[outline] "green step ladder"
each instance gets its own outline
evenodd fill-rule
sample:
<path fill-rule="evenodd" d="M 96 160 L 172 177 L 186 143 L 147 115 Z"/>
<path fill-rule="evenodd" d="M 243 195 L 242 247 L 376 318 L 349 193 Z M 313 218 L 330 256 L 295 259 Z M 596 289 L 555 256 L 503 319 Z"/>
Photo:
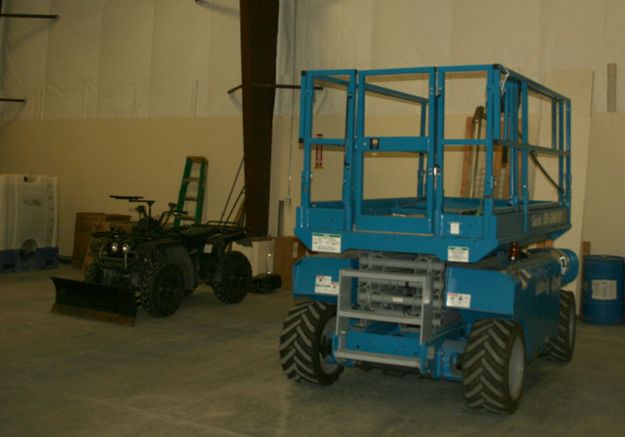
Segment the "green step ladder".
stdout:
<path fill-rule="evenodd" d="M 208 162 L 207 158 L 200 156 L 187 156 L 186 159 L 177 204 L 177 211 L 186 211 L 187 215 L 177 215 L 174 221 L 174 227 L 177 229 L 182 221 L 189 221 L 198 224 L 202 223 L 203 206 Z M 193 209 L 185 209 L 193 204 L 196 205 Z"/>

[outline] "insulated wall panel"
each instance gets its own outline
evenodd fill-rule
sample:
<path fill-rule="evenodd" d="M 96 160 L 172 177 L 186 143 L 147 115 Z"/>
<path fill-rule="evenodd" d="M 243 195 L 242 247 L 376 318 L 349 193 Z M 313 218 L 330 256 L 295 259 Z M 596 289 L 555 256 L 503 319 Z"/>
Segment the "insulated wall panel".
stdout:
<path fill-rule="evenodd" d="M 584 0 L 577 0 L 573 3 L 569 0 L 551 0 L 541 2 L 540 17 L 542 41 L 540 64 L 544 71 L 573 70 L 595 70 L 594 82 L 595 86 L 595 91 L 593 95 L 593 112 L 605 111 L 606 103 L 606 63 L 611 62 L 616 62 L 624 60 L 624 55 L 622 51 L 618 54 L 618 59 L 606 59 L 606 43 L 610 37 L 622 34 L 622 23 L 616 32 L 614 21 L 608 21 L 608 1 Z M 611 11 L 622 9 L 614 2 L 609 2 Z M 616 40 L 622 39 L 620 35 Z"/>
<path fill-rule="evenodd" d="M 155 2 L 154 33 L 151 68 L 149 114 L 151 117 L 176 116 L 180 117 L 195 116 L 199 111 L 206 112 L 206 89 L 210 76 L 210 45 L 214 12 L 209 9 L 199 7 L 193 2 L 180 3 L 163 0 Z"/>
<path fill-rule="evenodd" d="M 6 35 L 2 46 L 3 66 L 2 95 L 13 98 L 27 98 L 27 104 L 17 103 L 3 103 L 3 118 L 13 118 L 17 117 L 35 119 L 44 118 L 47 51 L 49 29 L 53 23 L 49 20 L 8 19 L 3 17 Z M 25 0 L 17 2 L 4 2 L 4 12 L 13 13 L 33 13 L 45 14 L 50 12 L 50 0 Z"/>
<path fill-rule="evenodd" d="M 373 3 L 371 23 L 371 65 L 374 68 L 407 67 L 445 64 L 449 62 L 453 30 L 452 25 L 452 0 L 433 1 L 429 0 L 397 0 L 393 1 L 377 0 Z"/>
<path fill-rule="evenodd" d="M 370 57 L 372 18 L 372 0 L 346 0 L 340 1 L 322 0 L 312 1 L 309 0 L 298 2 L 298 14 L 297 18 L 299 32 L 297 38 L 301 55 L 298 57 L 299 69 L 348 68 L 367 68 L 370 64 Z"/>
<path fill-rule="evenodd" d="M 45 118 L 93 118 L 97 116 L 98 83 L 99 79 L 101 47 L 101 27 L 105 0 L 94 0 L 86 2 L 82 0 L 55 0 L 54 11 L 61 18 L 50 24 L 45 93 Z"/>
<path fill-rule="evenodd" d="M 500 63 L 514 69 L 519 69 L 528 75 L 540 69 L 538 56 L 541 40 L 539 15 L 541 0 L 511 1 L 477 0 L 469 1 L 456 1 L 453 4 L 451 61 L 453 64 Z"/>
<path fill-rule="evenodd" d="M 238 1 L 220 0 L 208 2 L 212 11 L 210 34 L 210 64 L 207 71 L 201 72 L 200 76 L 206 85 L 206 91 L 200 99 L 204 99 L 197 116 L 241 116 L 241 108 L 239 104 L 241 100 L 241 90 L 231 97 L 226 94 L 227 90 L 241 83 L 240 31 Z"/>
<path fill-rule="evenodd" d="M 98 118 L 127 118 L 144 117 L 148 116 L 153 36 L 154 0 L 135 0 L 131 2 L 123 0 L 107 0 L 104 7 L 101 28 L 101 55 L 99 65 L 98 104 Z"/>

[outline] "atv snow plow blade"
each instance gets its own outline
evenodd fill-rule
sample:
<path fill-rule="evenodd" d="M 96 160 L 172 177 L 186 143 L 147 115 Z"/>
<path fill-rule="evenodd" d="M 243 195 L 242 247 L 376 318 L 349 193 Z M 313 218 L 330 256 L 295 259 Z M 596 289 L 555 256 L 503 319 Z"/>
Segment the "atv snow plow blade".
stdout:
<path fill-rule="evenodd" d="M 134 325 L 137 312 L 137 300 L 134 289 L 113 285 L 101 284 L 56 277 L 51 277 L 55 285 L 56 293 L 56 299 L 51 312 L 91 319 L 101 320 L 126 325 Z"/>

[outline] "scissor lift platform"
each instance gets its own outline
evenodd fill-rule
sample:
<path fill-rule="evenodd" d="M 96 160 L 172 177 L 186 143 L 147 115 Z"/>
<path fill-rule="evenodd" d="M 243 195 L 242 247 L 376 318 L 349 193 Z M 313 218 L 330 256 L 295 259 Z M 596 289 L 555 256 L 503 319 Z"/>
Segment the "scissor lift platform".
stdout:
<path fill-rule="evenodd" d="M 328 242 L 336 253 L 354 249 L 431 254 L 442 260 L 475 262 L 514 242 L 523 246 L 533 242 L 556 238 L 570 227 L 571 174 L 570 169 L 570 99 L 500 65 L 460 66 L 371 70 L 325 70 L 304 72 L 302 80 L 300 138 L 304 148 L 304 168 L 302 174 L 302 197 L 297 216 L 296 235 L 313 250 Z M 445 134 L 447 82 L 462 74 L 484 76 L 486 98 L 486 137 L 477 139 L 449 138 Z M 364 199 L 364 158 L 373 153 L 380 155 L 402 154 L 419 162 L 414 197 Z M 445 196 L 445 152 L 458 147 L 475 147 L 484 150 L 486 164 L 484 191 L 479 198 Z M 389 98 L 419 107 L 420 122 L 415 124 L 415 136 L 366 136 L 366 111 L 368 99 L 377 97 Z M 311 197 L 311 154 L 317 145 L 344 149 L 342 198 L 329 201 L 314 201 Z M 346 109 L 345 136 L 338 138 L 319 137 L 313 130 L 313 105 L 319 84 L 345 89 Z M 557 200 L 532 200 L 529 177 L 530 157 L 533 153 L 555 156 L 558 161 Z M 551 141 L 549 146 L 529 144 L 530 96 L 549 102 L 551 111 Z M 496 148 L 505 148 L 509 158 L 508 191 L 506 198 L 494 198 L 494 158 Z M 417 77 L 427 81 L 427 94 L 420 96 L 378 85 L 376 80 L 391 77 L 395 81 Z"/>

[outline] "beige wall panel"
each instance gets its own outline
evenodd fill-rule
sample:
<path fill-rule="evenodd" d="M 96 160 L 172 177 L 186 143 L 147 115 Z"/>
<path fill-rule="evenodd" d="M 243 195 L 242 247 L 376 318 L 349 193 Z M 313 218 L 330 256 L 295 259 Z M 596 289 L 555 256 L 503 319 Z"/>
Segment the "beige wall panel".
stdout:
<path fill-rule="evenodd" d="M 167 208 L 167 202 L 176 202 L 185 156 L 190 155 L 205 155 L 209 160 L 205 207 L 205 218 L 218 219 L 242 155 L 241 118 L 188 119 L 92 120 L 73 121 L 69 120 L 24 121 L 7 124 L 0 133 L 0 172 L 48 174 L 59 177 L 60 205 L 60 222 L 59 242 L 61 255 L 71 255 L 73 236 L 74 218 L 77 211 L 112 212 L 127 213 L 132 209 L 128 203 L 108 199 L 109 194 L 141 195 L 157 200 L 154 210 L 159 212 Z"/>
<path fill-rule="evenodd" d="M 99 66 L 98 103 L 98 118 L 123 118 L 144 117 L 148 116 L 153 34 L 154 0 L 135 0 L 131 2 L 123 0 L 108 0 L 104 8 L 101 29 L 101 54 Z"/>
<path fill-rule="evenodd" d="M 596 254 L 605 254 L 625 256 L 625 237 L 623 221 L 625 214 L 625 200 L 623 200 L 623 188 L 625 184 L 625 149 L 622 144 L 625 137 L 625 113 L 605 113 L 595 115 L 592 120 L 589 161 L 588 166 L 588 180 L 586 190 L 586 202 L 584 210 L 583 239 L 591 242 L 591 253 Z"/>

